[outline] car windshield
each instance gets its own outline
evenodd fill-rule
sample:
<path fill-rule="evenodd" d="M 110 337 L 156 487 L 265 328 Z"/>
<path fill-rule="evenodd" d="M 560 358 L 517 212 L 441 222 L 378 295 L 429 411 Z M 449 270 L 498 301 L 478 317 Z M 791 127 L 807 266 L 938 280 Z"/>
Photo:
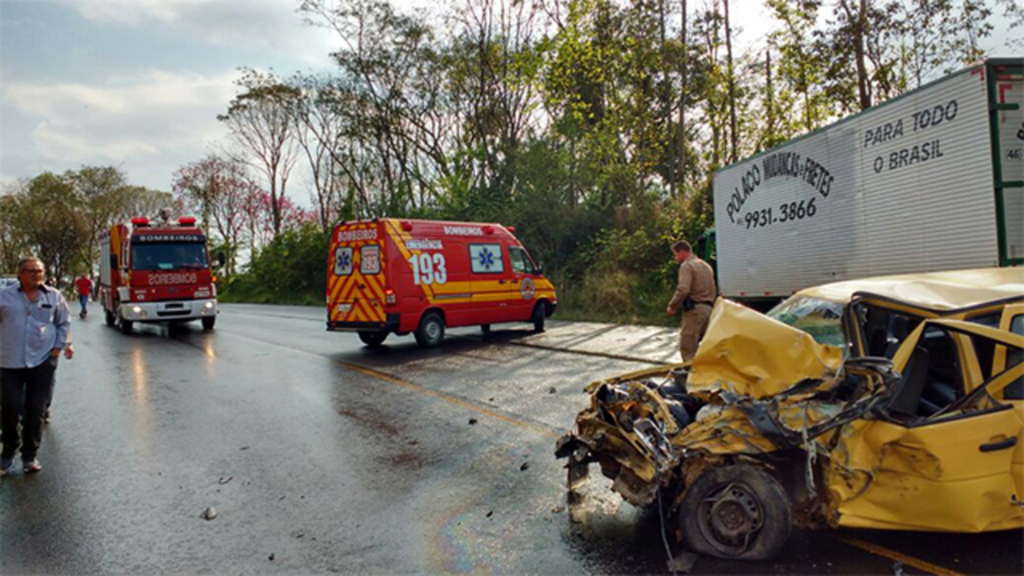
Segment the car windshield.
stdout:
<path fill-rule="evenodd" d="M 153 243 L 137 244 L 132 246 L 132 270 L 160 270 L 208 268 L 207 257 L 204 243 L 196 242 L 190 243 Z"/>
<path fill-rule="evenodd" d="M 795 295 L 784 301 L 768 312 L 767 316 L 810 334 L 818 343 L 845 348 L 845 343 L 841 323 L 843 306 L 836 302 L 805 296 Z"/>

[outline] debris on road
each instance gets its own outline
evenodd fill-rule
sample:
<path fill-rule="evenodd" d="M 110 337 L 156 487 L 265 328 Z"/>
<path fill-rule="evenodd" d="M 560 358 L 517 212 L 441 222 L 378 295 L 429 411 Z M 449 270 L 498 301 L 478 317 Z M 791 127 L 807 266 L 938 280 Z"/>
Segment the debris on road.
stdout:
<path fill-rule="evenodd" d="M 218 514 L 215 508 L 211 506 L 206 509 L 201 516 L 203 518 L 208 521 L 217 518 Z"/>
<path fill-rule="evenodd" d="M 225 485 L 232 481 L 233 480 L 233 476 L 230 476 L 226 477 L 221 477 L 218 482 L 221 485 Z"/>
<path fill-rule="evenodd" d="M 553 386 L 549 388 L 548 393 L 551 394 L 555 394 L 557 393 L 557 389 Z"/>
<path fill-rule="evenodd" d="M 561 506 L 552 507 L 551 512 L 553 514 L 559 514 L 565 511 L 567 507 L 559 505 Z"/>
<path fill-rule="evenodd" d="M 692 570 L 700 555 L 690 552 L 682 552 L 668 562 L 668 569 L 674 573 L 678 573 L 689 574 Z"/>
<path fill-rule="evenodd" d="M 520 471 L 524 471 L 528 469 L 530 467 L 529 462 L 525 462 L 519 467 Z"/>
<path fill-rule="evenodd" d="M 478 420 L 475 418 L 470 418 L 468 422 L 469 425 L 473 425 L 477 424 Z"/>

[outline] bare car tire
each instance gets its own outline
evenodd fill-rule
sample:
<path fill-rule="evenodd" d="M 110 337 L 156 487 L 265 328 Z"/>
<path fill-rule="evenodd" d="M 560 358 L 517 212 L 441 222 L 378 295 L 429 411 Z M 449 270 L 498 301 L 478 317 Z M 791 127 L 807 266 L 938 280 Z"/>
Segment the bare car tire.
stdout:
<path fill-rule="evenodd" d="M 213 329 L 216 321 L 216 316 L 210 317 L 202 317 L 201 320 L 202 327 L 204 331 L 208 331 Z"/>
<path fill-rule="evenodd" d="M 534 326 L 534 332 L 540 333 L 545 331 L 546 310 L 546 306 L 544 302 L 539 302 L 535 307 L 530 320 Z"/>
<path fill-rule="evenodd" d="M 679 509 L 679 523 L 685 542 L 693 551 L 720 558 L 756 561 L 771 559 L 779 553 L 789 538 L 792 527 L 792 505 L 786 491 L 776 479 L 762 468 L 748 465 L 731 465 L 707 470 L 687 489 Z"/>
<path fill-rule="evenodd" d="M 379 332 L 361 331 L 357 333 L 359 338 L 367 347 L 374 348 L 381 346 L 388 336 L 388 332 Z"/>
<path fill-rule="evenodd" d="M 423 347 L 433 347 L 439 345 L 443 339 L 445 331 L 445 325 L 440 315 L 434 312 L 426 314 L 422 319 L 419 326 L 415 333 L 415 338 L 418 344 Z"/>

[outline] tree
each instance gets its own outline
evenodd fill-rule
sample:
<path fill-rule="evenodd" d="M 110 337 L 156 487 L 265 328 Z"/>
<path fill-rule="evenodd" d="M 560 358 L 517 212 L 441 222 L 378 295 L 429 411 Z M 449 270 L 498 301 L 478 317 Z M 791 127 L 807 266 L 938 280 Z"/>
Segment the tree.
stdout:
<path fill-rule="evenodd" d="M 241 233 L 247 229 L 247 208 L 250 202 L 250 197 L 262 194 L 262 189 L 248 178 L 243 167 L 237 162 L 211 155 L 206 158 L 179 168 L 173 176 L 173 189 L 185 205 L 201 214 L 201 222 L 208 235 L 212 232 L 216 233 L 227 252 L 226 272 L 230 275 L 235 273 L 237 265 L 237 255 L 242 242 Z M 286 199 L 282 199 L 281 205 L 291 205 Z M 272 228 L 272 220 L 266 224 Z"/>
<path fill-rule="evenodd" d="M 82 248 L 89 240 L 90 228 L 88 220 L 85 216 L 85 202 L 82 196 L 76 192 L 72 178 L 47 172 L 29 180 L 22 194 L 15 197 L 12 209 L 12 223 L 16 232 L 23 237 L 27 248 L 44 261 L 49 275 L 61 285 L 63 279 L 81 265 Z"/>
<path fill-rule="evenodd" d="M 282 230 L 282 206 L 285 200 L 288 180 L 297 158 L 294 141 L 294 125 L 291 113 L 292 104 L 300 95 L 295 88 L 279 82 L 273 75 L 262 73 L 252 69 L 242 68 L 243 75 L 237 84 L 244 91 L 233 99 L 229 106 L 227 113 L 218 117 L 227 127 L 233 140 L 243 152 L 243 160 L 261 172 L 268 182 L 272 231 L 275 236 Z"/>

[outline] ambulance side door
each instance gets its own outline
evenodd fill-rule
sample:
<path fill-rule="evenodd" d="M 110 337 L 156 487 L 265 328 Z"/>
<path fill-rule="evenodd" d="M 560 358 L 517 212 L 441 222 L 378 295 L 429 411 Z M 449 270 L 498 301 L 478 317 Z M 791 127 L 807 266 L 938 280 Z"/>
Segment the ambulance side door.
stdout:
<path fill-rule="evenodd" d="M 501 240 L 482 240 L 468 242 L 472 299 L 478 323 L 485 324 L 510 321 L 514 319 L 510 310 L 508 290 L 512 282 L 512 275 Z"/>

